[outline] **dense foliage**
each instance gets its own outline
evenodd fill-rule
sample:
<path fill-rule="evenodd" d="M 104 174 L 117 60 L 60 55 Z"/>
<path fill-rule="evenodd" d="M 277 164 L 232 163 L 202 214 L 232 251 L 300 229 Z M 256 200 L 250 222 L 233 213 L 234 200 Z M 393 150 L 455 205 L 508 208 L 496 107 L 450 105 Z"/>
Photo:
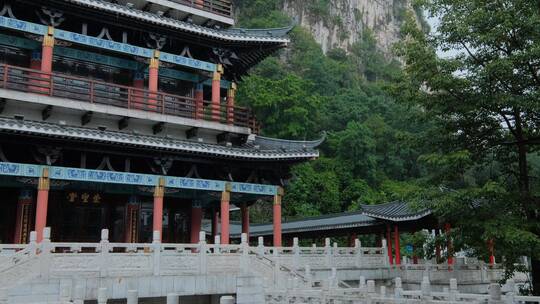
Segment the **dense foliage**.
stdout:
<path fill-rule="evenodd" d="M 259 65 L 240 85 L 239 100 L 254 108 L 263 123 L 265 135 L 296 139 L 313 139 L 322 131 L 328 132 L 321 159 L 293 167 L 293 178 L 287 188 L 284 204 L 286 217 L 299 217 L 358 209 L 359 205 L 405 200 L 416 206 L 432 208 L 442 220 L 453 223 L 452 236 L 454 249 L 487 259 L 489 244 L 494 244 L 496 259 L 505 264 L 510 275 L 520 255 L 532 257 L 535 294 L 540 293 L 540 52 L 540 11 L 537 1 L 515 0 L 422 0 L 414 2 L 415 18 L 411 14 L 399 15 L 404 20 L 403 41 L 395 49 L 405 65 L 389 60 L 380 54 L 369 31 L 362 33 L 359 42 L 346 51 L 335 48 L 324 55 L 309 33 L 298 27 L 293 30 L 291 47 Z M 251 27 L 273 27 L 290 25 L 291 20 L 279 11 L 281 0 L 238 0 L 241 25 Z M 445 244 L 445 235 L 436 238 L 421 232 L 403 236 L 404 244 L 414 245 L 412 255 L 431 257 L 435 244 Z M 424 11 L 439 18 L 442 25 L 434 32 L 427 34 L 418 13 Z M 309 0 L 313 13 L 324 18 L 326 1 Z"/>
<path fill-rule="evenodd" d="M 495 244 L 496 255 L 511 273 L 519 256 L 531 256 L 534 292 L 540 295 L 540 182 L 539 178 L 540 122 L 540 15 L 538 1 L 516 0 L 430 0 L 423 3 L 428 12 L 440 19 L 441 24 L 435 33 L 427 36 L 418 29 L 412 17 L 404 28 L 405 39 L 399 50 L 406 62 L 405 73 L 394 89 L 401 100 L 424 108 L 431 121 L 438 122 L 421 141 L 433 147 L 433 152 L 419 158 L 430 168 L 420 202 L 437 211 L 440 216 L 455 224 L 454 232 L 457 249 L 466 249 L 476 255 L 486 256 L 487 242 Z M 437 50 L 446 52 L 445 56 L 437 56 Z"/>
<path fill-rule="evenodd" d="M 318 160 L 297 166 L 293 170 L 294 177 L 288 185 L 284 202 L 285 217 L 310 216 L 357 209 L 360 204 L 380 203 L 405 198 L 418 189 L 415 179 L 422 175 L 416 161 L 422 151 L 413 139 L 414 134 L 424 129 L 426 124 L 415 118 L 421 113 L 413 107 L 397 103 L 384 90 L 385 84 L 400 72 L 400 66 L 397 62 L 385 59 L 376 47 L 374 37 L 368 32 L 363 33 L 359 43 L 352 46 L 348 53 L 341 49 L 332 49 L 325 56 L 309 32 L 298 26 L 291 33 L 292 44 L 289 48 L 259 64 L 240 84 L 238 97 L 239 101 L 252 107 L 262 122 L 264 135 L 292 139 L 314 139 L 319 137 L 323 131 L 327 131 L 327 139 L 322 148 L 322 157 Z M 255 28 L 288 26 L 293 22 L 280 11 L 280 0 L 242 0 L 237 3 L 240 26 Z M 320 15 L 329 1 L 313 1 L 306 3 L 315 14 Z"/>

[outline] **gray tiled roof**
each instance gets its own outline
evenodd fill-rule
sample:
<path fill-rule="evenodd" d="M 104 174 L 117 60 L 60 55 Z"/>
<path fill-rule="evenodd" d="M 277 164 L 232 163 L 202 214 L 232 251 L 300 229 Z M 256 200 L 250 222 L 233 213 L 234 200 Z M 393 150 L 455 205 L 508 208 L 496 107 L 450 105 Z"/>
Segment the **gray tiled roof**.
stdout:
<path fill-rule="evenodd" d="M 288 221 L 282 223 L 282 234 L 329 230 L 334 229 L 342 229 L 359 227 L 372 226 L 377 224 L 377 220 L 364 215 L 360 212 L 352 212 L 346 213 L 334 214 L 316 217 L 312 217 L 299 220 Z M 273 224 L 252 224 L 250 227 L 250 236 L 255 237 L 273 235 Z M 231 223 L 230 228 L 230 233 L 233 238 L 239 237 L 241 233 L 241 223 Z M 208 232 L 211 231 L 210 222 L 204 222 L 203 229 Z"/>
<path fill-rule="evenodd" d="M 231 42 L 246 42 L 269 43 L 288 44 L 290 40 L 287 35 L 291 28 L 267 29 L 257 29 L 253 30 L 247 29 L 225 29 L 219 30 L 201 26 L 177 20 L 152 13 L 139 10 L 125 6 L 101 0 L 65 0 L 65 1 L 88 7 L 102 10 L 152 23 L 170 27 L 182 31 L 194 33 L 206 36 L 211 38 L 223 40 Z"/>
<path fill-rule="evenodd" d="M 414 210 L 405 202 L 396 201 L 383 204 L 373 205 L 361 205 L 361 209 L 364 214 L 375 218 L 393 221 L 406 221 L 419 219 L 428 215 L 432 213 L 430 209 L 419 210 Z"/>
<path fill-rule="evenodd" d="M 178 152 L 208 155 L 212 155 L 220 157 L 253 160 L 300 160 L 318 157 L 319 153 L 316 149 L 318 141 L 308 142 L 292 142 L 283 149 L 276 147 L 276 143 L 282 143 L 286 141 L 255 136 L 256 137 L 242 146 L 232 147 L 221 145 L 184 140 L 158 136 L 145 135 L 116 131 L 103 131 L 91 128 L 72 126 L 37 121 L 21 120 L 0 117 L 0 132 L 6 133 L 27 134 L 84 141 L 108 143 L 112 144 Z"/>
<path fill-rule="evenodd" d="M 295 220 L 282 223 L 282 234 L 306 232 L 311 232 L 340 229 L 345 229 L 359 227 L 364 227 L 380 225 L 384 223 L 382 220 L 395 221 L 393 222 L 416 220 L 420 219 L 431 214 L 431 210 L 416 211 L 412 210 L 406 202 L 391 202 L 386 204 L 374 205 L 362 205 L 361 211 L 338 213 L 340 214 L 333 214 L 316 217 L 310 217 L 299 220 Z M 250 236 L 254 237 L 259 236 L 271 236 L 273 233 L 273 224 L 252 224 L 250 227 Z M 234 238 L 239 238 L 241 233 L 241 223 L 231 222 L 230 229 L 231 236 Z M 212 231 L 210 221 L 205 221 L 203 225 L 203 229 L 208 232 Z"/>

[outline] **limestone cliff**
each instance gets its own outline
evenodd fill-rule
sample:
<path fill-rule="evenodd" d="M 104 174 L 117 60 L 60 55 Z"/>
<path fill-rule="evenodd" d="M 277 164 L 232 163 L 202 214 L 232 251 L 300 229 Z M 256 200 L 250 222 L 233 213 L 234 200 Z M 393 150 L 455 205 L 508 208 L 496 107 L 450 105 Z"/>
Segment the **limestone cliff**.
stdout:
<path fill-rule="evenodd" d="M 283 0 L 283 10 L 298 24 L 309 30 L 320 44 L 324 52 L 334 48 L 340 48 L 347 50 L 354 43 L 369 29 L 375 38 L 378 46 L 383 53 L 390 55 L 392 46 L 399 38 L 399 30 L 407 10 L 414 11 L 411 4 L 411 0 Z"/>

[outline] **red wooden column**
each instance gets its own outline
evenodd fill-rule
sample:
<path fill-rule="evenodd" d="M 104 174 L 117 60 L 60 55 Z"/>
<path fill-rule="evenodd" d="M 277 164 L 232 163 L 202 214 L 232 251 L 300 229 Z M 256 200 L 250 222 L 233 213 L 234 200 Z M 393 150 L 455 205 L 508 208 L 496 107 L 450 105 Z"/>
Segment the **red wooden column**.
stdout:
<path fill-rule="evenodd" d="M 152 93 L 154 92 L 157 93 L 158 91 L 158 84 L 159 76 L 158 78 L 159 70 L 159 59 L 160 53 L 158 50 L 154 50 L 153 57 L 150 59 L 149 70 L 148 90 Z M 149 109 L 155 110 L 158 108 L 155 106 L 158 102 L 156 94 L 149 94 L 148 105 Z"/>
<path fill-rule="evenodd" d="M 159 177 L 158 183 L 155 188 L 154 194 L 153 217 L 153 231 L 159 231 L 160 235 L 160 241 L 162 238 L 162 233 L 163 213 L 163 209 L 164 191 L 165 193 L 164 184 L 164 179 Z"/>
<path fill-rule="evenodd" d="M 211 106 L 212 120 L 215 121 L 220 121 L 221 117 L 220 118 L 221 97 L 220 93 L 221 87 L 221 76 L 223 72 L 223 66 L 219 63 L 216 70 L 213 75 L 212 84 L 212 95 Z"/>
<path fill-rule="evenodd" d="M 39 70 L 41 70 L 42 56 L 42 50 L 33 50 L 31 54 L 30 67 L 30 69 Z"/>
<path fill-rule="evenodd" d="M 229 223 L 230 201 L 230 184 L 226 184 L 226 189 L 222 192 L 221 201 L 221 208 L 220 212 L 221 218 L 221 244 L 229 244 L 230 230 Z"/>
<path fill-rule="evenodd" d="M 14 244 L 25 244 L 29 242 L 29 236 L 31 229 L 32 212 L 33 198 L 32 191 L 27 189 L 22 189 L 19 195 L 17 204 L 16 223 L 14 237 Z"/>
<path fill-rule="evenodd" d="M 133 86 L 136 90 L 131 90 L 131 103 L 129 106 L 130 108 L 139 109 L 144 108 L 145 106 L 145 100 L 144 83 L 145 79 L 144 77 L 144 73 L 140 72 L 135 72 L 133 82 Z"/>
<path fill-rule="evenodd" d="M 125 219 L 126 217 L 125 232 L 125 243 L 138 243 L 139 211 L 139 203 L 137 197 L 133 194 L 129 199 L 128 203 L 126 207 L 126 214 Z"/>
<path fill-rule="evenodd" d="M 493 239 L 489 239 L 491 240 L 488 240 L 488 250 L 490 255 L 489 256 L 489 263 L 490 265 L 494 265 L 495 264 L 494 247 L 494 243 Z"/>
<path fill-rule="evenodd" d="M 282 247 L 282 235 L 281 208 L 283 192 L 283 188 L 279 187 L 277 191 L 276 195 L 274 195 L 273 208 L 273 239 L 275 247 Z"/>
<path fill-rule="evenodd" d="M 201 202 L 197 201 L 192 202 L 191 215 L 191 226 L 190 239 L 192 244 L 198 243 L 200 241 L 199 238 L 199 234 L 201 230 L 202 219 L 203 213 L 202 206 Z"/>
<path fill-rule="evenodd" d="M 244 233 L 248 236 L 247 237 L 249 241 L 249 224 L 250 226 L 249 220 L 250 222 L 249 213 L 249 208 L 246 203 L 243 203 L 241 207 L 242 225 L 242 233 Z"/>
<path fill-rule="evenodd" d="M 237 87 L 235 83 L 231 83 L 231 87 L 228 91 L 227 98 L 227 124 L 232 125 L 234 124 L 234 113 L 235 99 Z"/>
<path fill-rule="evenodd" d="M 398 227 L 396 224 L 394 227 L 394 233 L 395 251 L 395 264 L 397 265 L 401 265 L 400 246 L 400 237 Z"/>
<path fill-rule="evenodd" d="M 454 261 L 453 256 L 453 246 L 452 241 L 450 235 L 451 230 L 451 226 L 450 223 L 445 223 L 445 227 L 444 225 L 446 235 L 447 237 L 447 261 L 448 265 L 453 265 Z"/>
<path fill-rule="evenodd" d="M 48 198 L 50 186 L 49 174 L 48 168 L 43 168 L 42 175 L 39 179 L 38 184 L 38 189 L 36 210 L 35 229 L 37 236 L 37 242 L 41 242 L 43 238 L 43 231 L 46 226 L 47 220 Z"/>
<path fill-rule="evenodd" d="M 196 7 L 201 8 L 205 7 L 204 6 L 204 0 L 195 0 Z"/>
<path fill-rule="evenodd" d="M 392 246 L 391 229 L 390 225 L 387 225 L 387 236 L 386 234 L 387 244 L 388 253 L 389 263 L 391 265 L 393 265 L 393 257 Z"/>
<path fill-rule="evenodd" d="M 47 32 L 44 36 L 42 45 L 40 65 L 38 69 L 45 73 L 52 73 L 53 55 L 53 50 L 55 42 L 54 35 L 54 28 L 49 26 Z M 51 76 L 49 75 L 39 75 L 39 77 L 36 77 L 44 80 L 42 81 L 37 80 L 40 86 L 34 89 L 39 92 L 45 94 L 51 94 L 50 82 Z M 37 69 L 37 60 L 33 63 Z M 31 74 L 28 76 L 37 76 Z M 32 89 L 35 87 L 31 87 Z M 38 234 L 38 238 L 40 237 Z"/>
<path fill-rule="evenodd" d="M 354 232 L 349 235 L 349 239 L 348 243 L 349 247 L 354 247 L 355 245 L 355 241 L 357 238 L 357 234 Z"/>
<path fill-rule="evenodd" d="M 55 41 L 54 36 L 54 28 L 50 26 L 49 25 L 47 34 L 44 36 L 42 46 L 41 72 L 45 72 L 48 73 L 52 72 L 53 54 L 53 50 Z"/>
<path fill-rule="evenodd" d="M 195 118 L 198 119 L 203 119 L 204 115 L 204 84 L 200 83 L 196 85 L 196 87 L 194 96 L 195 102 Z"/>
<path fill-rule="evenodd" d="M 144 73 L 138 71 L 134 73 L 133 86 L 134 88 L 141 89 L 141 90 L 144 89 L 144 82 L 145 78 L 144 77 Z"/>
<path fill-rule="evenodd" d="M 212 241 L 214 241 L 216 236 L 218 235 L 219 217 L 219 212 L 216 206 L 216 208 L 213 209 L 212 214 L 212 228 L 211 226 L 212 232 Z"/>

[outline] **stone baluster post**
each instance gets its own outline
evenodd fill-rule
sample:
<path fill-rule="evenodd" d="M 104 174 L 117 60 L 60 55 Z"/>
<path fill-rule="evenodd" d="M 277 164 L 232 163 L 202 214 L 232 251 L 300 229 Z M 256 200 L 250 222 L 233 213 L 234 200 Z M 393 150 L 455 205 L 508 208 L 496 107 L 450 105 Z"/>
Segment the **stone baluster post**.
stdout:
<path fill-rule="evenodd" d="M 400 277 L 396 277 L 395 280 L 394 296 L 396 300 L 397 301 L 403 297 L 403 294 L 402 281 Z"/>
<path fill-rule="evenodd" d="M 513 304 L 514 302 L 515 294 L 516 290 L 515 286 L 515 282 L 513 279 L 509 279 L 506 283 L 508 288 L 508 292 L 506 293 L 505 302 L 508 304 Z"/>
<path fill-rule="evenodd" d="M 382 239 L 382 255 L 383 263 L 381 263 L 385 266 L 389 266 L 389 260 L 386 256 L 387 248 L 387 243 L 386 239 Z"/>
<path fill-rule="evenodd" d="M 38 247 L 37 244 L 37 235 L 36 231 L 32 231 L 31 233 L 30 231 L 30 240 L 28 246 L 30 254 L 32 257 L 36 255 L 38 253 L 36 252 Z"/>
<path fill-rule="evenodd" d="M 325 263 L 327 267 L 331 267 L 332 257 L 332 252 L 330 244 L 330 238 L 325 238 L 325 250 L 324 248 L 325 256 Z"/>
<path fill-rule="evenodd" d="M 206 235 L 204 231 L 200 231 L 199 234 L 198 252 L 199 260 L 199 273 L 202 274 L 207 274 L 208 271 L 207 266 L 207 248 Z"/>
<path fill-rule="evenodd" d="M 329 279 L 328 278 L 329 283 L 330 284 L 328 284 L 331 289 L 336 288 L 338 287 L 337 270 L 334 266 L 332 269 L 331 267 L 331 275 Z"/>
<path fill-rule="evenodd" d="M 257 253 L 259 257 L 264 257 L 265 253 L 264 243 L 264 239 L 261 235 L 261 237 L 258 237 L 258 240 Z"/>
<path fill-rule="evenodd" d="M 367 287 L 366 304 L 370 304 L 374 301 L 371 299 L 376 296 L 375 281 L 373 280 L 368 280 L 367 283 Z"/>
<path fill-rule="evenodd" d="M 60 303 L 68 303 L 71 301 L 72 295 L 72 283 L 71 281 L 67 281 L 61 280 L 60 283 L 59 295 L 59 299 Z"/>
<path fill-rule="evenodd" d="M 98 248 L 100 259 L 100 274 L 102 277 L 106 277 L 108 272 L 107 269 L 110 261 L 109 260 L 109 233 L 108 229 L 102 229 L 101 232 L 101 238 L 100 243 Z"/>
<path fill-rule="evenodd" d="M 41 278 L 47 280 L 49 276 L 50 266 L 52 257 L 51 254 L 52 247 L 50 237 L 51 232 L 50 227 L 44 227 L 42 231 L 43 231 L 42 238 L 40 245 L 40 270 Z"/>
<path fill-rule="evenodd" d="M 107 304 L 108 297 L 107 294 L 107 288 L 99 288 L 98 290 L 97 303 L 100 304 Z"/>
<path fill-rule="evenodd" d="M 453 278 L 451 279 L 450 280 L 449 297 L 449 301 L 455 301 L 457 300 L 458 288 L 457 279 Z"/>
<path fill-rule="evenodd" d="M 355 239 L 354 247 L 355 249 L 355 266 L 357 267 L 361 267 L 362 263 L 362 260 L 363 250 L 361 246 L 361 242 L 359 239 Z"/>
<path fill-rule="evenodd" d="M 313 284 L 313 277 L 311 271 L 310 265 L 306 264 L 305 267 L 305 277 L 307 281 L 307 284 L 309 288 L 312 288 Z"/>
<path fill-rule="evenodd" d="M 430 277 L 424 276 L 422 281 L 421 284 L 421 288 L 422 298 L 428 301 L 431 299 L 431 287 L 430 283 L 429 278 Z"/>
<path fill-rule="evenodd" d="M 241 236 L 241 248 L 242 254 L 240 260 L 240 267 L 241 273 L 245 274 L 249 272 L 249 248 L 248 237 L 247 233 L 242 233 Z"/>
<path fill-rule="evenodd" d="M 488 304 L 501 304 L 503 303 L 502 299 L 501 286 L 497 283 L 491 283 L 489 287 L 489 295 Z"/>
<path fill-rule="evenodd" d="M 386 286 L 381 286 L 380 289 L 380 296 L 383 298 L 387 297 L 386 296 Z"/>
<path fill-rule="evenodd" d="M 82 304 L 84 303 L 85 295 L 85 289 L 83 285 L 79 284 L 78 283 L 75 287 L 74 296 L 74 304 Z"/>
<path fill-rule="evenodd" d="M 274 247 L 273 253 L 274 265 L 274 285 L 276 289 L 280 289 L 279 288 L 281 285 L 280 275 L 281 271 L 281 267 L 277 247 Z"/>
<path fill-rule="evenodd" d="M 359 281 L 359 288 L 362 293 L 365 293 L 367 290 L 366 284 L 366 280 L 364 276 L 360 276 Z"/>
<path fill-rule="evenodd" d="M 157 230 L 153 232 L 152 252 L 153 256 L 153 273 L 156 277 L 160 275 L 160 270 L 161 250 L 161 232 Z"/>
<path fill-rule="evenodd" d="M 299 270 L 300 268 L 300 254 L 299 239 L 296 237 L 294 237 L 293 240 L 293 267 L 295 271 Z"/>
<path fill-rule="evenodd" d="M 179 304 L 179 295 L 174 293 L 169 293 L 168 295 L 167 293 L 166 304 Z"/>
<path fill-rule="evenodd" d="M 216 235 L 214 238 L 214 242 L 215 248 L 214 253 L 221 253 L 221 239 L 220 235 Z"/>
<path fill-rule="evenodd" d="M 138 291 L 136 290 L 128 290 L 127 293 L 127 304 L 138 304 Z"/>

